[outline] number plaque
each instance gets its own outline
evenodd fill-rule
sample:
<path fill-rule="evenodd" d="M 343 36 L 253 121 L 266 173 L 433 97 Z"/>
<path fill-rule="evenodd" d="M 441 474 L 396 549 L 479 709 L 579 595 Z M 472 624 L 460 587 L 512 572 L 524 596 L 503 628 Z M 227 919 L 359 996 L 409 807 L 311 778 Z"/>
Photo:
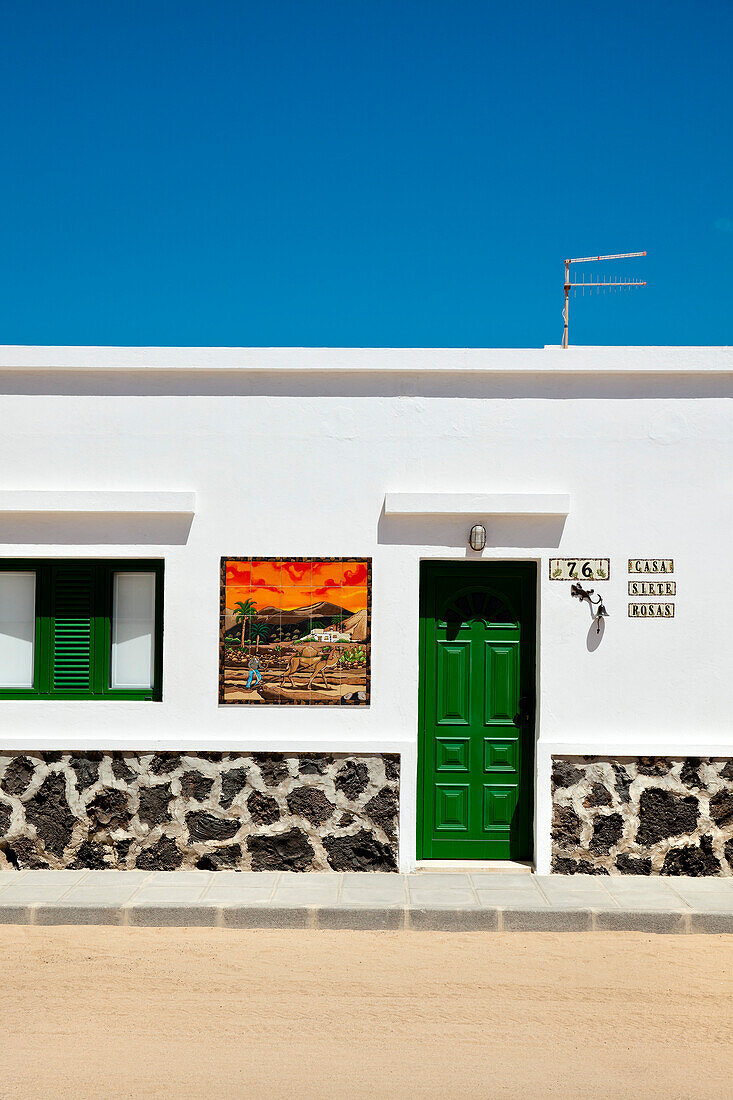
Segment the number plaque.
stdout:
<path fill-rule="evenodd" d="M 577 557 L 575 558 L 564 558 L 550 559 L 549 566 L 549 574 L 550 580 L 565 581 L 604 581 L 610 579 L 610 558 L 587 558 Z"/>

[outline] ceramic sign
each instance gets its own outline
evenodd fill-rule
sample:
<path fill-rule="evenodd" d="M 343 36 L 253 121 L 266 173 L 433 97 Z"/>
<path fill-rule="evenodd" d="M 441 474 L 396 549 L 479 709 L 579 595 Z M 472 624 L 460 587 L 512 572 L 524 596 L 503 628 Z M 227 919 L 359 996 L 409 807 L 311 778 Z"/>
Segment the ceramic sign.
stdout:
<path fill-rule="evenodd" d="M 674 604 L 670 603 L 652 602 L 647 603 L 628 603 L 628 617 L 639 618 L 670 618 L 674 617 Z"/>
<path fill-rule="evenodd" d="M 570 558 L 564 558 L 550 559 L 549 566 L 549 574 L 550 580 L 563 581 L 575 581 L 608 580 L 610 576 L 610 558 L 584 558 L 580 557 Z"/>
<path fill-rule="evenodd" d="M 674 572 L 673 559 L 628 559 L 628 572 L 632 574 L 670 574 Z"/>
<path fill-rule="evenodd" d="M 676 596 L 676 581 L 628 581 L 628 594 L 631 596 Z"/>

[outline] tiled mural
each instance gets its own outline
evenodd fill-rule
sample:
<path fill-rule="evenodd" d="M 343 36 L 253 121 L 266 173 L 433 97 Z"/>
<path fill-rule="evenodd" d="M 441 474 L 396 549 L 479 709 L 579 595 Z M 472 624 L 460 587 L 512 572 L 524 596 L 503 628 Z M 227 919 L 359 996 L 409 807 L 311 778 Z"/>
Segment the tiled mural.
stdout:
<path fill-rule="evenodd" d="M 219 702 L 225 704 L 368 705 L 370 689 L 371 610 L 371 558 L 223 558 L 221 564 L 221 602 Z"/>

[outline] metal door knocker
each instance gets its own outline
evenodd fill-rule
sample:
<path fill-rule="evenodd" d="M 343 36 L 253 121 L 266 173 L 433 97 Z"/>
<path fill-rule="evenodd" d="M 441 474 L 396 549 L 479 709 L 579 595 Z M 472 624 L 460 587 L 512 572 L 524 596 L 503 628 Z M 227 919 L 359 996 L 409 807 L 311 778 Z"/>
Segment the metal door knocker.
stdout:
<path fill-rule="evenodd" d="M 602 619 L 608 617 L 608 613 L 603 603 L 600 593 L 595 600 L 593 599 L 594 593 L 593 589 L 587 590 L 577 583 L 573 583 L 571 587 L 571 597 L 577 598 L 581 601 L 587 601 L 590 607 L 592 615 L 596 621 L 596 632 L 600 634 Z M 598 608 L 594 613 L 594 607 Z"/>

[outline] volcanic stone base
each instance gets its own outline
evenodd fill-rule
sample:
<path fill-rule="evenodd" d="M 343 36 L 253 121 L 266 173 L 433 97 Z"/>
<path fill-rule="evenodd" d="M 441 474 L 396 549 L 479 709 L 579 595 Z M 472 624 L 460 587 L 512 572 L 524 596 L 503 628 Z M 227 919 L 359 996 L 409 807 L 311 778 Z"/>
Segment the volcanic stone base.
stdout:
<path fill-rule="evenodd" d="M 367 755 L 247 753 L 204 753 L 38 752 L 0 754 L 0 870 L 38 868 L 179 870 L 189 868 L 212 870 L 365 871 L 396 871 L 398 842 L 399 756 L 390 754 Z"/>
<path fill-rule="evenodd" d="M 733 760 L 716 758 L 618 758 L 584 757 L 553 758 L 552 781 L 553 814 L 552 833 L 552 871 L 565 874 L 733 876 Z"/>

